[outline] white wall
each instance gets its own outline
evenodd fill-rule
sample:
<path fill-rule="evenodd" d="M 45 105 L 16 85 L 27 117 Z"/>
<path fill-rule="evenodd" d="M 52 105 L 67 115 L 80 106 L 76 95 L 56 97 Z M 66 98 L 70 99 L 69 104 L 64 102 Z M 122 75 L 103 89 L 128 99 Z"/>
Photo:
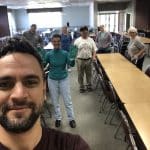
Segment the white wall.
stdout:
<path fill-rule="evenodd" d="M 90 16 L 89 10 L 90 12 L 89 6 L 85 5 L 87 6 L 71 6 L 65 7 L 63 8 L 62 17 L 62 25 L 66 25 L 67 21 L 68 22 L 71 24 L 69 25 L 75 27 L 86 25 L 90 26 L 91 25 L 90 20 L 89 14 Z M 16 25 L 17 31 L 27 30 L 30 27 L 28 14 L 25 9 L 17 9 L 19 10 L 14 10 L 15 18 Z"/>
<path fill-rule="evenodd" d="M 135 7 L 136 3 L 135 0 L 132 0 L 130 3 L 130 4 L 126 10 L 126 14 L 127 13 L 131 14 L 130 22 L 131 26 L 134 26 L 135 24 Z"/>
<path fill-rule="evenodd" d="M 62 24 L 65 25 L 66 25 L 67 22 L 71 23 L 70 24 L 70 26 L 81 26 L 86 25 L 90 26 L 90 21 L 89 17 L 90 19 L 89 14 L 90 16 L 89 11 L 89 6 L 69 6 L 64 8 L 63 9 Z"/>
<path fill-rule="evenodd" d="M 15 17 L 14 10 L 13 10 L 9 12 L 8 13 L 8 19 L 9 23 L 10 35 L 13 36 L 16 32 L 16 26 Z"/>
<path fill-rule="evenodd" d="M 27 13 L 25 9 L 17 9 L 19 10 L 15 10 L 15 18 L 17 31 L 20 31 L 28 29 L 30 27 L 29 22 L 28 14 Z"/>

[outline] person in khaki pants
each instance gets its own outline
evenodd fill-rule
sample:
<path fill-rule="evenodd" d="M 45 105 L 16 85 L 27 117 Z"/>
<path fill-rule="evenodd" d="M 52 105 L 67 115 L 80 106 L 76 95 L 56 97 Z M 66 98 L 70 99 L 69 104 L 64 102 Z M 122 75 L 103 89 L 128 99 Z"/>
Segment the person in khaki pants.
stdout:
<path fill-rule="evenodd" d="M 91 79 L 92 77 L 92 61 L 96 59 L 96 52 L 97 48 L 95 43 L 93 39 L 89 37 L 88 27 L 86 26 L 80 28 L 80 32 L 81 36 L 75 40 L 74 45 L 78 48 L 77 59 L 77 66 L 78 76 L 78 80 L 80 88 L 80 93 L 82 93 L 86 91 L 84 83 L 84 72 L 86 76 L 87 85 L 87 89 L 88 91 L 92 91 Z"/>

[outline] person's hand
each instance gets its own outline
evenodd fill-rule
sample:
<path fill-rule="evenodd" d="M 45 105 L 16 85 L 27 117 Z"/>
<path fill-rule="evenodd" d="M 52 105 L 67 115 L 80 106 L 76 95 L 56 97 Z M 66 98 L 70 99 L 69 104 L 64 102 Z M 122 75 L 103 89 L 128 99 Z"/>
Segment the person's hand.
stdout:
<path fill-rule="evenodd" d="M 96 61 L 96 57 L 94 57 L 93 56 L 92 61 Z"/>
<path fill-rule="evenodd" d="M 75 64 L 75 59 L 70 59 L 70 66 L 72 66 L 72 68 Z"/>
<path fill-rule="evenodd" d="M 138 59 L 138 55 L 135 55 L 133 56 L 136 61 Z"/>

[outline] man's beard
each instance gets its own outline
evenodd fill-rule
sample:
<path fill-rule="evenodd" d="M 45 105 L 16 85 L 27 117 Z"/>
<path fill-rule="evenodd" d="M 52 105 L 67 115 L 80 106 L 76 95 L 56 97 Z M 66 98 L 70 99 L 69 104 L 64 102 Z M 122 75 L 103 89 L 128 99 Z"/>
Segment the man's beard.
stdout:
<path fill-rule="evenodd" d="M 6 104 L 8 103 L 3 104 L 0 108 L 0 123 L 3 128 L 7 131 L 14 133 L 22 133 L 27 131 L 32 128 L 35 123 L 39 117 L 42 111 L 42 103 L 41 105 L 37 107 L 35 103 L 31 102 L 23 101 L 16 101 L 15 103 L 14 101 L 12 105 Z M 14 120 L 9 120 L 11 119 L 7 117 L 7 113 L 12 109 L 16 107 L 25 107 L 31 109 L 31 112 L 29 116 L 25 118 L 23 118 L 23 121 L 18 122 Z M 19 115 L 18 118 L 15 119 L 19 120 Z"/>

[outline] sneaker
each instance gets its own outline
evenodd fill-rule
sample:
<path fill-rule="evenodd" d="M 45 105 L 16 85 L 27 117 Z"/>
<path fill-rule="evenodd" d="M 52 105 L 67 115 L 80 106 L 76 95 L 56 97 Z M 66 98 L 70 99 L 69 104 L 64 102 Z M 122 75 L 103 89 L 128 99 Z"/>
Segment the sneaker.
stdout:
<path fill-rule="evenodd" d="M 61 126 L 61 120 L 56 120 L 55 123 L 55 127 L 57 127 L 57 128 Z"/>
<path fill-rule="evenodd" d="M 75 120 L 73 120 L 69 122 L 70 127 L 72 128 L 76 128 L 76 124 Z"/>
<path fill-rule="evenodd" d="M 90 92 L 94 90 L 90 87 L 88 88 L 87 89 L 88 92 Z"/>
<path fill-rule="evenodd" d="M 83 93 L 87 90 L 84 89 L 80 89 L 80 93 Z"/>

